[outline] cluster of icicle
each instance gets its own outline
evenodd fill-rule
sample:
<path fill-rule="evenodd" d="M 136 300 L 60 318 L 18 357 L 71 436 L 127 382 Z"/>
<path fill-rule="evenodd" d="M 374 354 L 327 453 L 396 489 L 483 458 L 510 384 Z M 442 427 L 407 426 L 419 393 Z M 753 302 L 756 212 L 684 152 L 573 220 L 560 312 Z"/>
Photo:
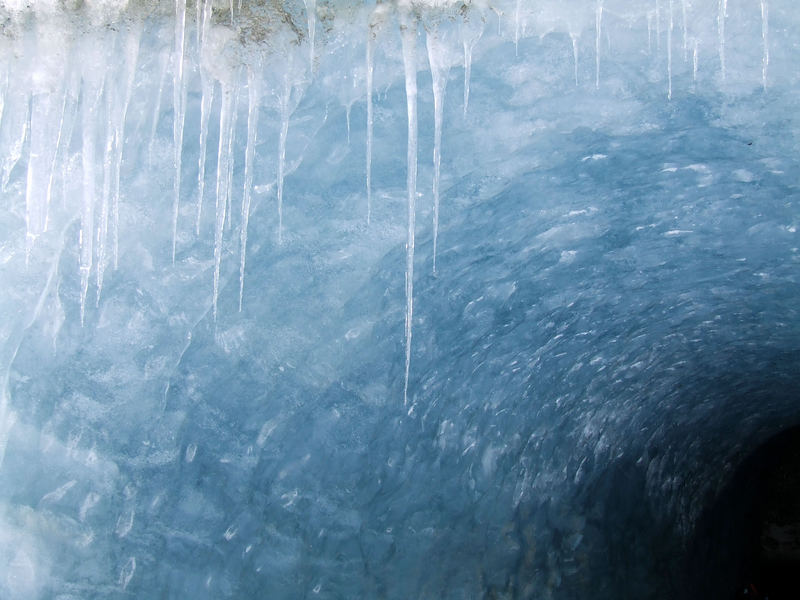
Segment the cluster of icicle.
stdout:
<path fill-rule="evenodd" d="M 407 401 L 412 332 L 417 154 L 417 44 L 424 33 L 434 98 L 433 269 L 436 273 L 444 95 L 451 65 L 464 66 L 463 111 L 468 111 L 471 62 L 474 47 L 491 21 L 497 21 L 498 34 L 519 43 L 522 37 L 557 31 L 570 35 L 577 85 L 579 36 L 595 35 L 595 86 L 600 86 L 604 11 L 647 25 L 649 44 L 654 28 L 658 45 L 664 28 L 667 36 L 668 98 L 672 96 L 673 29 L 680 27 L 684 61 L 691 51 L 696 77 L 698 40 L 690 35 L 689 0 L 544 0 L 534 3 L 521 0 L 395 0 L 374 4 L 329 0 L 196 0 L 132 1 L 0 0 L 0 16 L 5 24 L 0 35 L 0 149 L 2 186 L 7 187 L 12 170 L 23 158 L 27 160 L 26 213 L 28 253 L 47 229 L 55 180 L 65 183 L 75 129 L 80 130 L 82 182 L 79 251 L 82 323 L 92 271 L 96 277 L 96 297 L 99 302 L 106 267 L 118 265 L 120 177 L 128 112 L 142 52 L 158 52 L 158 93 L 153 95 L 151 147 L 170 74 L 172 81 L 174 187 L 172 191 L 172 261 L 176 256 L 181 203 L 188 195 L 195 199 L 195 230 L 199 236 L 202 211 L 210 194 L 205 188 L 208 129 L 215 97 L 219 94 L 219 126 L 214 203 L 213 315 L 216 320 L 223 238 L 230 230 L 234 196 L 240 196 L 240 256 L 239 305 L 241 309 L 260 106 L 266 96 L 277 97 L 280 122 L 276 171 L 277 239 L 281 244 L 286 152 L 290 120 L 304 89 L 315 74 L 315 57 L 325 51 L 326 39 L 319 40 L 317 21 L 324 21 L 323 35 L 363 36 L 366 62 L 366 221 L 370 222 L 372 207 L 373 82 L 376 43 L 389 32 L 401 36 L 408 115 L 405 370 L 404 397 Z M 247 90 L 247 117 L 243 191 L 233 191 L 234 141 L 240 96 Z M 184 129 L 189 79 L 199 80 L 201 107 L 199 135 Z M 716 0 L 719 67 L 724 80 L 727 0 Z M 182 157 L 187 143 L 199 145 L 198 178 L 193 182 L 182 181 Z M 767 0 L 757 0 L 761 6 L 763 47 L 763 85 L 766 89 L 769 57 Z M 169 41 L 170 52 L 142 44 L 143 35 L 155 30 Z"/>

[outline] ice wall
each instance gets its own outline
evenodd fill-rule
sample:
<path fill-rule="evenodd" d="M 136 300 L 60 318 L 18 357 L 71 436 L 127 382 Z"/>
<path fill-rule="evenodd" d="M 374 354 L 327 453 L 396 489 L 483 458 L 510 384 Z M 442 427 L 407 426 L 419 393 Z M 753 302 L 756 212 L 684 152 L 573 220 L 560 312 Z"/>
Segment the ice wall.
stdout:
<path fill-rule="evenodd" d="M 0 232 L 0 572 L 0 596 L 13 598 L 162 597 L 446 597 L 615 598 L 672 597 L 692 586 L 683 561 L 695 524 L 749 448 L 798 419 L 797 82 L 798 13 L 788 1 L 384 2 L 176 2 L 2 2 L 0 85 Z"/>

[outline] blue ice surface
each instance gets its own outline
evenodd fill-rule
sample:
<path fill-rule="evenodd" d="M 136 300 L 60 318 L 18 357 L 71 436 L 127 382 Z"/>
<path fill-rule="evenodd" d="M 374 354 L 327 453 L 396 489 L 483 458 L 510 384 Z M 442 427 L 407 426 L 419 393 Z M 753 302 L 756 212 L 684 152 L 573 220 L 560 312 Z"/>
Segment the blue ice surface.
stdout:
<path fill-rule="evenodd" d="M 420 71 L 420 174 L 414 331 L 408 405 L 403 404 L 405 96 L 401 81 L 392 75 L 376 95 L 373 222 L 365 225 L 363 100 L 353 104 L 351 140 L 345 137 L 345 111 L 312 82 L 292 119 L 288 155 L 297 167 L 287 178 L 283 245 L 277 245 L 273 182 L 278 125 L 275 113 L 264 108 L 251 228 L 243 311 L 238 313 L 238 235 L 228 237 L 218 320 L 211 319 L 212 209 L 208 200 L 200 238 L 192 237 L 194 201 L 188 192 L 176 265 L 170 265 L 170 116 L 161 115 L 155 172 L 146 170 L 146 126 L 127 162 L 121 260 L 96 308 L 90 296 L 85 326 L 80 326 L 76 245 L 63 243 L 43 313 L 26 330 L 9 371 L 9 393 L 16 416 L 0 473 L 0 592 L 10 598 L 567 598 L 667 597 L 680 586 L 680 556 L 693 524 L 749 446 L 797 420 L 800 351 L 796 79 L 776 51 L 777 86 L 765 94 L 758 85 L 725 93 L 680 62 L 671 103 L 664 95 L 663 56 L 638 56 L 605 65 L 600 90 L 594 90 L 594 65 L 585 59 L 576 88 L 565 35 L 521 40 L 517 60 L 511 43 L 490 45 L 474 64 L 470 112 L 462 116 L 460 69 L 452 68 L 446 97 L 441 224 L 437 277 L 431 271 L 430 183 L 433 124 L 429 74 Z M 186 130 L 197 131 L 199 97 L 191 88 Z M 197 164 L 197 148 L 186 141 L 184 164 Z M 77 239 L 77 222 L 66 224 L 66 239 Z M 233 181 L 240 187 L 243 167 L 237 162 Z"/>

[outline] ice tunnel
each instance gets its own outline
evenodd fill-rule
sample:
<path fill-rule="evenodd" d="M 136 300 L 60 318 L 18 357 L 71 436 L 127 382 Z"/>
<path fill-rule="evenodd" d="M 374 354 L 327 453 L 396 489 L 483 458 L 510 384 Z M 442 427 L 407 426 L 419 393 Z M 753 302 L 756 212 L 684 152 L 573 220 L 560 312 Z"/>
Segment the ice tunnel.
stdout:
<path fill-rule="evenodd" d="M 800 13 L 794 0 L 169 0 L 0 0 L 0 598 L 9 600 L 122 598 L 635 599 L 785 597 L 800 548 L 800 433 L 800 154 Z"/>

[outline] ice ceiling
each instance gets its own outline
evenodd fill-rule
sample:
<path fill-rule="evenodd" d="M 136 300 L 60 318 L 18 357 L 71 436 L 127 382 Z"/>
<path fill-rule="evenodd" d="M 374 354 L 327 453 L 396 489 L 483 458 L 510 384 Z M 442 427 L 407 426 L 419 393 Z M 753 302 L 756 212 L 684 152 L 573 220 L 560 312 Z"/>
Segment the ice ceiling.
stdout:
<path fill-rule="evenodd" d="M 800 420 L 798 122 L 800 12 L 792 0 L 535 0 L 389 2 L 163 1 L 1 0 L 0 5 L 0 475 L 0 598 L 668 598 L 698 595 L 687 565 L 701 520 L 738 464 L 762 441 Z M 713 593 L 734 582 L 735 557 L 717 549 L 717 566 L 701 575 Z"/>

